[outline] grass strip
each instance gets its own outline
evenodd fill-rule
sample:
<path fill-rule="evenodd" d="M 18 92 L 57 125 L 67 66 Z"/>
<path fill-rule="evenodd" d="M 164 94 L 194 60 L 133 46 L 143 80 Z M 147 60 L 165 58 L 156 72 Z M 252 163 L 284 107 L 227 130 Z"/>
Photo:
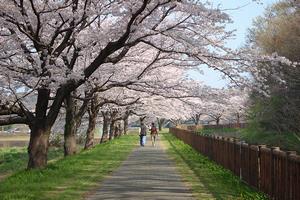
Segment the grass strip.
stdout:
<path fill-rule="evenodd" d="M 3 200 L 25 200 L 38 199 L 49 200 L 53 199 L 58 200 L 62 199 L 66 200 L 70 199 L 74 200 L 83 198 L 86 193 L 96 187 L 103 178 L 110 173 L 120 165 L 122 161 L 126 159 L 129 154 L 136 145 L 137 141 L 137 137 L 133 135 L 128 135 L 100 145 L 88 151 L 83 151 L 76 155 L 50 163 L 44 170 L 39 170 L 21 171 L 5 179 L 4 181 L 0 182 L 0 199 Z"/>
<path fill-rule="evenodd" d="M 7 147 L 5 148 L 0 148 L 0 176 L 3 175 L 12 174 L 22 170 L 26 169 L 28 161 L 28 157 L 27 148 L 25 147 Z M 64 153 L 62 148 L 57 148 L 53 147 L 49 149 L 48 158 L 48 162 L 52 162 L 61 158 L 62 158 Z"/>
<path fill-rule="evenodd" d="M 254 200 L 252 199 L 260 200 L 267 199 L 265 195 L 251 188 L 239 180 L 231 171 L 227 170 L 213 162 L 206 157 L 201 155 L 191 147 L 183 142 L 172 135 L 168 133 L 164 133 L 163 135 L 168 144 L 167 151 L 175 161 L 181 174 L 186 182 L 191 186 L 193 192 L 197 199 L 210 199 L 227 200 L 231 199 L 238 200 Z"/>

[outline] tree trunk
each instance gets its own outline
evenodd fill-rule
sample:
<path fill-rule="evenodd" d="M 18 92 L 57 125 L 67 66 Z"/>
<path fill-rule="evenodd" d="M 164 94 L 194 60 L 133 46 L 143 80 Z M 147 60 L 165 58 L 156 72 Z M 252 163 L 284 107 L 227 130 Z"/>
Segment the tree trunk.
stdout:
<path fill-rule="evenodd" d="M 96 123 L 97 118 L 100 107 L 100 105 L 98 101 L 98 97 L 95 93 L 94 97 L 91 102 L 91 106 L 88 111 L 89 115 L 89 123 L 86 135 L 86 140 L 84 149 L 90 149 L 94 144 L 94 137 L 95 133 Z"/>
<path fill-rule="evenodd" d="M 127 116 L 123 119 L 124 125 L 123 130 L 125 136 L 127 134 L 128 130 L 128 128 L 129 116 Z"/>
<path fill-rule="evenodd" d="M 163 118 L 157 118 L 158 126 L 159 131 L 162 131 L 162 128 L 165 122 L 165 119 Z"/>
<path fill-rule="evenodd" d="M 112 140 L 115 132 L 115 122 L 113 119 L 110 124 L 109 136 L 109 140 Z"/>
<path fill-rule="evenodd" d="M 119 127 L 118 123 L 115 123 L 114 130 L 114 138 L 117 138 L 119 135 Z"/>
<path fill-rule="evenodd" d="M 84 149 L 91 149 L 89 148 L 93 147 L 94 143 L 94 136 L 95 132 L 96 124 L 97 115 L 93 112 L 90 114 L 89 115 L 89 122 L 87 131 L 86 136 L 86 140 Z"/>
<path fill-rule="evenodd" d="M 114 138 L 120 137 L 122 134 L 122 130 L 121 123 L 118 121 L 119 122 L 115 123 Z"/>
<path fill-rule="evenodd" d="M 216 121 L 216 125 L 219 126 L 220 118 L 217 118 Z"/>
<path fill-rule="evenodd" d="M 47 158 L 49 143 L 49 139 L 51 127 L 43 128 L 40 126 L 36 126 L 31 129 L 31 134 L 28 149 L 29 159 L 27 167 L 27 169 L 39 168 L 37 169 L 44 168 L 47 164 Z"/>
<path fill-rule="evenodd" d="M 237 128 L 240 128 L 241 127 L 240 122 L 240 116 L 238 112 L 237 115 Z"/>
<path fill-rule="evenodd" d="M 118 127 L 119 131 L 118 135 L 121 136 L 123 132 L 122 129 L 123 131 L 122 127 L 121 120 L 118 124 Z"/>
<path fill-rule="evenodd" d="M 40 168 L 44 168 L 47 164 L 47 157 L 49 142 L 49 138 L 51 130 L 51 126 L 54 124 L 48 124 L 47 121 L 47 111 L 49 100 L 50 90 L 46 89 L 39 89 L 38 91 L 37 102 L 35 110 L 36 116 L 33 122 L 31 122 L 30 127 L 31 131 L 29 144 L 28 149 L 29 159 L 27 167 L 27 169 Z"/>
<path fill-rule="evenodd" d="M 110 119 L 107 112 L 102 112 L 103 119 L 103 123 L 102 136 L 100 142 L 101 143 L 105 142 L 108 138 L 109 133 L 108 128 L 110 124 Z"/>
<path fill-rule="evenodd" d="M 69 95 L 66 98 L 66 120 L 64 134 L 64 155 L 67 156 L 76 154 L 76 140 L 77 124 L 75 116 L 76 114 L 76 103 L 74 99 Z"/>
<path fill-rule="evenodd" d="M 194 121 L 196 126 L 199 125 L 201 114 L 196 114 L 195 116 L 195 120 Z"/>

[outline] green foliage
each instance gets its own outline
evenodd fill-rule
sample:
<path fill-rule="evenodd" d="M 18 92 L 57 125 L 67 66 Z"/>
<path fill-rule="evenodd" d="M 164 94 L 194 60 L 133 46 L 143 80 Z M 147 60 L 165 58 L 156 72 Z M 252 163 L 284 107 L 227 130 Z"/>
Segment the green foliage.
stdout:
<path fill-rule="evenodd" d="M 251 107 L 252 116 L 251 120 L 256 120 L 256 123 L 268 131 L 280 133 L 285 132 L 293 132 L 300 133 L 300 105 L 299 107 L 300 99 L 300 72 L 299 64 L 297 67 L 279 64 L 277 63 L 264 63 L 256 66 L 260 79 L 265 80 L 260 84 L 268 89 L 269 96 L 267 97 L 253 91 L 251 99 L 253 103 L 252 109 Z M 265 14 L 257 18 L 249 32 L 249 43 L 263 53 L 271 54 L 275 52 L 280 56 L 284 56 L 294 62 L 300 62 L 300 9 L 298 1 L 288 0 L 280 0 L 265 10 Z M 282 80 L 284 84 L 281 83 Z"/>
<path fill-rule="evenodd" d="M 280 134 L 277 132 L 270 131 L 266 130 L 263 128 L 258 126 L 253 123 L 248 128 L 241 130 L 240 137 L 240 139 L 245 141 L 250 144 L 264 144 L 270 147 L 275 146 L 279 147 L 283 150 L 296 151 L 300 154 L 300 138 L 294 133 L 288 132 L 284 132 Z"/>
<path fill-rule="evenodd" d="M 254 199 L 259 200 L 267 199 L 264 195 L 252 189 L 240 181 L 234 174 L 213 162 L 198 153 L 188 145 L 179 140 L 170 134 L 164 134 L 164 136 L 169 143 L 171 148 L 167 151 L 172 155 L 176 161 L 179 167 L 181 172 L 184 176 L 185 180 L 191 184 L 193 191 L 196 195 L 198 199 L 217 199 L 221 200 L 224 199 L 246 200 L 250 200 Z"/>
<path fill-rule="evenodd" d="M 240 130 L 242 129 L 236 128 L 205 128 L 197 130 L 196 134 L 201 135 L 208 135 L 212 136 L 213 135 L 227 137 L 235 137 L 239 138 L 240 136 Z"/>
<path fill-rule="evenodd" d="M 273 130 L 279 132 L 289 130 L 289 129 L 293 124 L 294 123 L 298 123 L 290 116 L 288 117 L 289 113 L 284 113 L 283 115 L 283 109 L 285 109 L 287 105 L 285 99 L 281 96 L 274 94 L 273 96 L 266 98 L 268 97 L 254 97 L 255 102 L 253 106 L 251 108 L 249 112 L 250 114 L 249 116 L 250 124 L 253 123 L 252 127 L 257 127 L 258 129 L 262 127 L 266 130 Z"/>
<path fill-rule="evenodd" d="M 125 159 L 134 147 L 137 140 L 136 136 L 129 135 L 97 146 L 89 151 L 83 151 L 76 155 L 65 158 L 49 164 L 46 169 L 40 170 L 21 171 L 7 178 L 0 183 L 0 199 L 3 200 L 30 199 L 39 199 L 48 200 L 52 199 L 59 200 L 63 200 L 70 199 L 74 200 L 83 198 L 83 195 L 97 185 L 102 178 L 120 165 L 121 161 Z"/>
<path fill-rule="evenodd" d="M 250 144 L 258 145 L 259 144 L 263 144 L 269 146 L 278 146 L 283 150 L 296 151 L 300 153 L 300 138 L 297 134 L 290 132 L 278 132 L 271 129 L 266 129 L 266 124 L 262 124 L 257 118 L 253 118 L 253 120 L 248 124 L 246 128 L 210 128 L 198 130 L 196 134 L 203 135 L 211 135 L 236 138 L 244 141 Z M 260 108 L 257 109 L 260 110 Z"/>

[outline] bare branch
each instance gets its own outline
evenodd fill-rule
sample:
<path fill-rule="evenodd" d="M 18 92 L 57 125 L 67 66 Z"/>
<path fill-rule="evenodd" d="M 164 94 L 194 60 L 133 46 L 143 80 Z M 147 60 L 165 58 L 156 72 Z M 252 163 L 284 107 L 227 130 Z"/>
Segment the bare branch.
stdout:
<path fill-rule="evenodd" d="M 3 117 L 5 116 L 0 116 L 0 126 L 14 124 L 28 124 L 28 119 L 27 121 L 26 117 L 14 116 L 9 116 Z"/>

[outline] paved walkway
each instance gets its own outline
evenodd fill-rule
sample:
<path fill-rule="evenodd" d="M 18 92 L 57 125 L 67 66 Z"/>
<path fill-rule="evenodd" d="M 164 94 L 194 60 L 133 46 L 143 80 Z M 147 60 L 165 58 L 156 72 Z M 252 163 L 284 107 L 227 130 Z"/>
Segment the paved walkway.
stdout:
<path fill-rule="evenodd" d="M 175 164 L 166 154 L 162 147 L 162 144 L 158 141 L 155 147 L 150 146 L 151 141 L 147 137 L 147 144 L 143 147 L 137 147 L 131 154 L 126 161 L 124 161 L 120 168 L 102 182 L 99 189 L 93 194 L 88 197 L 87 200 L 117 200 L 121 199 L 139 200 L 170 200 L 192 200 L 193 198 L 190 190 L 183 183 L 180 176 L 175 169 Z"/>

